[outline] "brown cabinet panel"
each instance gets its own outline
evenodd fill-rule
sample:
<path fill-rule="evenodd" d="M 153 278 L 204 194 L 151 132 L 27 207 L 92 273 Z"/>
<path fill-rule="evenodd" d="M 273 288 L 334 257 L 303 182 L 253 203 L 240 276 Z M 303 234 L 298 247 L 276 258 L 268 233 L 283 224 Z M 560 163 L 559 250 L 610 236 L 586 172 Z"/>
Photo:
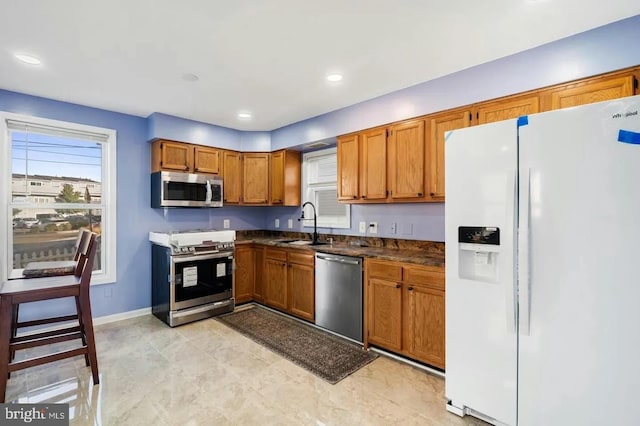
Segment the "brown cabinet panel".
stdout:
<path fill-rule="evenodd" d="M 242 160 L 239 152 L 231 151 L 223 151 L 223 191 L 224 203 L 231 204 L 239 204 L 241 200 L 242 180 Z"/>
<path fill-rule="evenodd" d="M 418 266 L 408 266 L 404 268 L 405 274 L 405 281 L 410 285 L 423 285 L 444 291 L 445 289 L 445 274 L 444 269 L 440 267 Z"/>
<path fill-rule="evenodd" d="M 174 171 L 190 172 L 193 165 L 193 146 L 186 143 L 164 140 L 156 140 L 152 145 L 152 172 L 163 170 Z"/>
<path fill-rule="evenodd" d="M 271 154 L 271 161 L 270 170 L 271 180 L 270 197 L 269 204 L 274 205 L 297 206 L 301 204 L 300 200 L 301 194 L 301 153 L 295 151 L 283 150 Z"/>
<path fill-rule="evenodd" d="M 424 120 L 414 120 L 390 126 L 389 149 L 391 198 L 395 199 L 402 198 L 426 198 L 425 182 L 426 164 L 424 135 Z"/>
<path fill-rule="evenodd" d="M 391 350 L 401 351 L 402 345 L 402 287 L 401 283 L 374 278 L 369 278 L 367 284 L 367 291 L 368 295 L 367 302 L 367 320 L 368 324 L 367 331 L 367 338 L 370 343 L 374 343 Z"/>
<path fill-rule="evenodd" d="M 246 204 L 267 204 L 269 193 L 269 154 L 261 153 L 245 153 L 243 156 L 243 189 L 242 202 Z"/>
<path fill-rule="evenodd" d="M 265 263 L 265 247 L 261 246 L 256 246 L 254 250 L 255 264 L 255 273 L 253 295 L 254 299 L 260 302 L 264 302 L 264 292 L 265 272 L 266 268 Z"/>
<path fill-rule="evenodd" d="M 444 291 L 432 289 L 428 287 L 409 284 L 405 291 L 405 311 L 403 327 L 405 332 L 406 350 L 409 355 L 425 361 L 430 364 L 443 369 L 445 368 L 445 295 Z"/>
<path fill-rule="evenodd" d="M 337 178 L 338 200 L 355 200 L 359 198 L 359 151 L 358 134 L 339 137 L 337 141 Z"/>
<path fill-rule="evenodd" d="M 255 265 L 254 250 L 252 246 L 236 246 L 235 253 L 235 265 L 236 265 L 233 278 L 234 278 L 234 293 L 236 303 L 242 303 L 247 302 L 253 299 L 255 272 Z"/>
<path fill-rule="evenodd" d="M 379 128 L 360 133 L 360 140 L 361 148 L 360 181 L 359 186 L 361 199 L 369 200 L 376 199 L 387 199 L 387 132 L 386 128 Z"/>
<path fill-rule="evenodd" d="M 199 173 L 220 174 L 220 150 L 215 148 L 211 148 L 200 146 L 194 146 L 194 167 L 193 171 Z"/>
<path fill-rule="evenodd" d="M 289 263 L 288 267 L 289 301 L 289 310 L 292 314 L 308 320 L 313 321 L 315 316 L 315 294 L 314 265 L 305 265 L 293 263 Z"/>
<path fill-rule="evenodd" d="M 426 132 L 429 142 L 430 161 L 429 170 L 429 178 L 430 198 L 444 201 L 445 193 L 445 159 L 444 154 L 445 132 L 470 126 L 471 109 L 463 109 L 455 111 L 450 111 L 442 114 L 438 114 L 427 118 L 427 128 Z"/>
<path fill-rule="evenodd" d="M 374 260 L 368 259 L 366 263 L 367 272 L 370 277 L 381 278 L 390 281 L 395 281 L 399 282 L 402 281 L 402 265 L 395 262 Z"/>
<path fill-rule="evenodd" d="M 289 263 L 295 263 L 310 266 L 314 266 L 315 262 L 314 253 L 306 251 L 304 252 L 296 250 L 297 251 L 288 251 L 288 259 Z"/>
<path fill-rule="evenodd" d="M 558 109 L 565 108 L 592 103 L 605 101 L 634 95 L 634 75 L 628 75 L 613 78 L 607 77 L 592 79 L 582 83 L 573 85 L 569 85 L 554 89 L 544 94 L 551 97 L 551 109 Z"/>
<path fill-rule="evenodd" d="M 264 302 L 268 305 L 278 309 L 287 310 L 288 301 L 287 288 L 287 263 L 283 261 L 272 259 L 267 256 L 266 263 L 266 278 L 264 292 Z"/>
<path fill-rule="evenodd" d="M 539 96 L 536 94 L 528 94 L 523 96 L 508 97 L 496 101 L 492 101 L 476 104 L 475 107 L 477 114 L 477 124 L 483 124 L 510 119 L 539 112 Z"/>

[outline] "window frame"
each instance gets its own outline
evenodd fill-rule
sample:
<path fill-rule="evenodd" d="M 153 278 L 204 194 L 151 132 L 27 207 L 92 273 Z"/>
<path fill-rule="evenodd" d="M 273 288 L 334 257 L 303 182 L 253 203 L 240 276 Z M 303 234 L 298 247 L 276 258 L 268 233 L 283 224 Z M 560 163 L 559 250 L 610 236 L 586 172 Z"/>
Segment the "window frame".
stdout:
<path fill-rule="evenodd" d="M 101 181 L 102 189 L 101 202 L 102 216 L 101 220 L 102 250 L 104 254 L 104 261 L 101 266 L 101 271 L 93 274 L 91 285 L 107 284 L 116 282 L 117 274 L 116 242 L 117 228 L 117 199 L 116 195 L 117 179 L 116 155 L 117 149 L 117 130 L 69 122 L 0 111 L 0 169 L 5 171 L 7 179 L 2 179 L 5 183 L 0 185 L 0 242 L 6 251 L 5 256 L 0 256 L 0 279 L 4 281 L 18 277 L 12 267 L 13 241 L 12 214 L 10 210 L 14 207 L 11 198 L 12 173 L 11 130 L 8 125 L 7 121 L 18 121 L 39 126 L 43 126 L 84 133 L 92 133 L 106 135 L 106 140 L 101 142 L 103 151 L 102 162 Z M 59 208 L 74 207 L 68 204 L 60 204 Z"/>
<path fill-rule="evenodd" d="M 335 189 L 337 195 L 337 167 L 336 172 L 335 180 L 322 182 L 312 183 L 309 182 L 309 162 L 319 157 L 337 156 L 337 147 L 333 147 L 315 151 L 303 153 L 302 170 L 302 203 L 309 201 L 315 202 L 309 196 L 311 190 L 331 190 Z M 317 228 L 342 229 L 351 229 L 351 204 L 337 203 L 345 205 L 346 215 L 340 221 L 330 220 L 319 215 L 317 218 Z M 303 227 L 313 227 L 313 215 L 306 215 L 303 221 Z M 310 208 L 308 213 L 312 213 Z"/>

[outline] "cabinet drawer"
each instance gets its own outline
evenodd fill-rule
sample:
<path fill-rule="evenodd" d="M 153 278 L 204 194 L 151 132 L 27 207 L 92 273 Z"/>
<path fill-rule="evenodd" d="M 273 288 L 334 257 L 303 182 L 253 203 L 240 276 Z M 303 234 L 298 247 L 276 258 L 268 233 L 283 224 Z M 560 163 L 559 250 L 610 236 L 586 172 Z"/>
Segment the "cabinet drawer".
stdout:
<path fill-rule="evenodd" d="M 314 255 L 312 252 L 294 251 L 289 251 L 288 254 L 288 259 L 290 263 L 302 264 L 303 265 L 314 266 Z"/>
<path fill-rule="evenodd" d="M 367 272 L 369 277 L 374 277 L 386 279 L 392 281 L 402 281 L 402 266 L 398 264 L 390 262 L 372 260 L 368 260 L 366 264 Z"/>
<path fill-rule="evenodd" d="M 283 250 L 277 249 L 268 248 L 266 251 L 266 257 L 270 259 L 278 260 L 286 262 L 287 258 L 287 252 Z"/>
<path fill-rule="evenodd" d="M 429 267 L 409 266 L 405 268 L 405 281 L 409 284 L 424 285 L 441 290 L 445 290 L 445 274 L 443 268 L 433 267 Z"/>

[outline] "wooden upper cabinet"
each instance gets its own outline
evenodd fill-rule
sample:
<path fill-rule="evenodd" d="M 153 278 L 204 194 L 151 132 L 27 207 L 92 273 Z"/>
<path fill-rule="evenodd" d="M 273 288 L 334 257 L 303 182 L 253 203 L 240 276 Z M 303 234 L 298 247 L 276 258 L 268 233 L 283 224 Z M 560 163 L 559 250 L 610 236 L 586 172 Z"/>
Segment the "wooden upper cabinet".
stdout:
<path fill-rule="evenodd" d="M 194 167 L 193 171 L 198 173 L 219 174 L 220 172 L 220 149 L 201 146 L 194 146 L 194 162 L 193 160 Z"/>
<path fill-rule="evenodd" d="M 427 133 L 429 152 L 429 187 L 430 197 L 434 200 L 444 201 L 445 193 L 445 158 L 444 154 L 445 146 L 445 134 L 449 131 L 470 126 L 471 109 L 464 109 L 450 111 L 428 117 L 426 121 L 427 125 L 426 135 Z"/>
<path fill-rule="evenodd" d="M 424 120 L 414 120 L 393 125 L 389 129 L 389 164 L 391 199 L 408 198 L 425 198 L 426 194 L 425 186 L 426 182 L 426 160 Z"/>
<path fill-rule="evenodd" d="M 223 151 L 222 157 L 223 159 L 223 193 L 224 203 L 229 204 L 239 204 L 241 200 L 242 182 L 242 162 L 240 153 L 233 151 Z"/>
<path fill-rule="evenodd" d="M 152 172 L 163 170 L 172 171 L 190 172 L 193 165 L 193 145 L 185 143 L 165 140 L 155 140 L 152 145 Z"/>
<path fill-rule="evenodd" d="M 476 124 L 482 124 L 511 119 L 539 112 L 539 96 L 536 94 L 526 94 L 528 95 L 507 97 L 499 100 L 486 102 L 475 105 L 477 121 Z"/>
<path fill-rule="evenodd" d="M 243 156 L 243 191 L 242 202 L 245 204 L 267 204 L 269 197 L 269 153 L 245 153 Z"/>
<path fill-rule="evenodd" d="M 360 133 L 360 143 L 361 147 L 360 156 L 360 178 L 359 187 L 361 199 L 369 200 L 378 199 L 387 199 L 387 129 L 384 127 L 370 130 Z"/>
<path fill-rule="evenodd" d="M 359 198 L 359 138 L 357 134 L 338 137 L 337 142 L 337 160 L 338 200 L 354 200 Z"/>
<path fill-rule="evenodd" d="M 627 76 L 607 77 L 594 78 L 578 83 L 555 88 L 542 93 L 546 98 L 546 105 L 550 104 L 552 110 L 571 107 L 586 104 L 610 100 L 634 95 L 634 75 L 625 75 Z"/>
<path fill-rule="evenodd" d="M 295 206 L 299 206 L 301 202 L 301 153 L 295 151 L 283 150 L 271 154 L 270 172 L 271 176 L 270 195 L 269 203 L 273 205 Z"/>

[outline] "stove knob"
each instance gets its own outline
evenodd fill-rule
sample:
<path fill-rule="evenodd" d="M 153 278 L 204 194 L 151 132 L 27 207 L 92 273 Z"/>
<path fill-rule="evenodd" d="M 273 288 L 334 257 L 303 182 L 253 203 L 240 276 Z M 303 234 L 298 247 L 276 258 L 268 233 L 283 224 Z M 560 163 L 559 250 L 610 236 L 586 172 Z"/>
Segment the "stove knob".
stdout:
<path fill-rule="evenodd" d="M 193 247 L 189 247 L 189 252 L 191 253 L 195 253 L 195 248 Z"/>

